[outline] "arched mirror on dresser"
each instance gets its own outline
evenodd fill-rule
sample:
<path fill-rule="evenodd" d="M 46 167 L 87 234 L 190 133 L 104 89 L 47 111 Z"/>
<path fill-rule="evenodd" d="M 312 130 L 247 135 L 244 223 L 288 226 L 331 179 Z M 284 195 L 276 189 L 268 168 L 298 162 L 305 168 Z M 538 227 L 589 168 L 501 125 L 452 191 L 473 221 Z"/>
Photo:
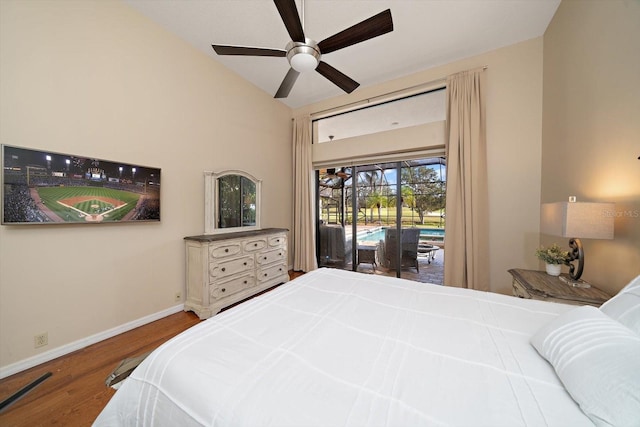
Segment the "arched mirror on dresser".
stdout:
<path fill-rule="evenodd" d="M 205 234 L 227 233 L 241 231 L 260 230 L 261 181 L 250 174 L 239 170 L 227 170 L 218 173 L 210 172 L 205 172 Z"/>

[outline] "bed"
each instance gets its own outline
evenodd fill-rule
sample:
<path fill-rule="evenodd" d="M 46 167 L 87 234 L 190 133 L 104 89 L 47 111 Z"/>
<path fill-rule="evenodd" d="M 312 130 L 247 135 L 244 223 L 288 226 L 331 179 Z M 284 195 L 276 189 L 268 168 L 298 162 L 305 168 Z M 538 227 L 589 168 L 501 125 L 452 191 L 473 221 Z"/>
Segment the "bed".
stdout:
<path fill-rule="evenodd" d="M 609 315 L 594 307 L 579 307 L 415 282 L 399 279 L 323 268 L 304 275 L 273 290 L 196 325 L 158 348 L 130 375 L 96 420 L 94 426 L 523 426 L 639 425 L 640 421 L 640 356 L 640 331 L 635 335 L 631 328 L 640 311 L 632 299 L 613 306 Z M 621 371 L 613 374 L 597 364 L 603 355 L 587 357 L 592 346 L 585 337 L 593 335 L 572 326 L 602 322 L 599 316 L 612 319 L 616 311 L 630 318 L 631 326 L 612 320 L 621 329 L 623 345 L 607 346 L 607 359 L 624 353 L 624 362 L 605 360 L 604 365 L 613 363 Z M 564 385 L 576 377 L 596 389 L 586 399 Z M 557 372 L 554 357 L 570 354 L 569 374 Z M 563 345 L 572 340 L 571 348 L 586 344 L 587 349 L 571 355 Z M 640 293 L 640 276 L 629 294 Z M 554 336 L 569 325 L 570 335 Z M 589 375 L 595 368 L 605 371 L 594 378 Z M 591 406 L 607 406 L 603 415 Z"/>

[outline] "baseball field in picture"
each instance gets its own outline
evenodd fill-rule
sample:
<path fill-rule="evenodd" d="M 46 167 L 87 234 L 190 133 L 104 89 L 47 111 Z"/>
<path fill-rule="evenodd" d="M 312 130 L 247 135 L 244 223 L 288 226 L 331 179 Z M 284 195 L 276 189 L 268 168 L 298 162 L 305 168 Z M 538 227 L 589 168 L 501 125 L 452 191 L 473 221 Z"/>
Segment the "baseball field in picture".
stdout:
<path fill-rule="evenodd" d="M 99 223 L 160 220 L 160 169 L 83 157 L 32 150 L 18 147 L 3 146 L 3 211 L 2 224 L 63 223 Z"/>
<path fill-rule="evenodd" d="M 36 190 L 35 198 L 40 200 L 42 204 L 42 210 L 50 210 L 50 217 L 58 216 L 62 222 L 87 221 L 119 221 L 124 219 L 137 205 L 141 195 L 124 191 L 92 187 L 45 187 Z"/>

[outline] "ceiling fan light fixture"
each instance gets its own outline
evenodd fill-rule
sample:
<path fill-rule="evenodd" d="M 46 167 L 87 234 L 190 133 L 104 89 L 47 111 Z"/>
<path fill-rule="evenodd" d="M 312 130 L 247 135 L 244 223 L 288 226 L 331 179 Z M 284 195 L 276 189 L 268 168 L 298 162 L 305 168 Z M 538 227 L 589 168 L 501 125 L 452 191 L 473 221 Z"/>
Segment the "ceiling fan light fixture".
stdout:
<path fill-rule="evenodd" d="M 297 42 L 290 42 L 287 46 L 287 58 L 292 68 L 300 73 L 314 70 L 319 64 L 321 54 L 317 47 L 317 44 L 312 40 L 306 39 L 305 43 Z"/>
<path fill-rule="evenodd" d="M 313 71 L 318 65 L 318 60 L 314 55 L 306 53 L 298 53 L 293 56 L 290 61 L 290 66 L 299 72 Z"/>

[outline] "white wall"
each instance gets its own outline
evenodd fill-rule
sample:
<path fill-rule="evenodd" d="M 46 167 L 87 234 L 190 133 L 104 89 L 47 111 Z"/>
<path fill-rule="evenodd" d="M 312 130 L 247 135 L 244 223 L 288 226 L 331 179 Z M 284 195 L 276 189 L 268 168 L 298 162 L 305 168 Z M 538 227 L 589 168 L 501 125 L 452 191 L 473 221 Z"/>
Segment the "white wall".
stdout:
<path fill-rule="evenodd" d="M 313 165 L 335 166 L 339 164 L 344 166 L 351 165 L 348 160 L 356 158 L 365 163 L 368 158 L 379 160 L 386 156 L 392 157 L 398 157 L 399 153 L 425 152 L 425 149 L 438 149 L 443 152 L 444 148 L 446 121 L 440 121 L 354 137 L 345 138 L 335 141 L 314 144 L 312 148 Z"/>
<path fill-rule="evenodd" d="M 0 227 L 0 368 L 174 306 L 174 293 L 184 290 L 184 237 L 204 232 L 203 170 L 243 169 L 263 180 L 263 227 L 291 227 L 291 110 L 122 3 L 114 1 L 41 1 L 1 0 L 0 5 L 0 143 L 162 168 L 162 218 L 161 223 Z M 47 331 L 50 345 L 34 350 L 33 335 Z"/>
<path fill-rule="evenodd" d="M 359 89 L 353 93 L 295 110 L 293 115 L 298 116 L 349 104 L 418 85 L 436 81 L 456 72 L 487 65 L 486 74 L 487 129 L 490 227 L 489 234 L 490 262 L 489 266 L 491 290 L 497 292 L 511 294 L 511 277 L 506 271 L 511 268 L 538 268 L 534 252 L 539 243 L 539 220 L 542 110 L 542 38 L 537 38 L 470 58 L 438 67 L 375 86 Z M 323 144 L 322 157 L 348 159 L 354 153 L 348 145 L 341 149 L 339 141 Z M 390 137 L 386 142 L 387 151 L 391 151 L 396 147 L 394 138 Z M 375 148 L 383 152 L 382 143 L 378 134 Z M 329 145 L 335 152 L 329 154 Z M 433 143 L 424 141 L 425 146 Z"/>

